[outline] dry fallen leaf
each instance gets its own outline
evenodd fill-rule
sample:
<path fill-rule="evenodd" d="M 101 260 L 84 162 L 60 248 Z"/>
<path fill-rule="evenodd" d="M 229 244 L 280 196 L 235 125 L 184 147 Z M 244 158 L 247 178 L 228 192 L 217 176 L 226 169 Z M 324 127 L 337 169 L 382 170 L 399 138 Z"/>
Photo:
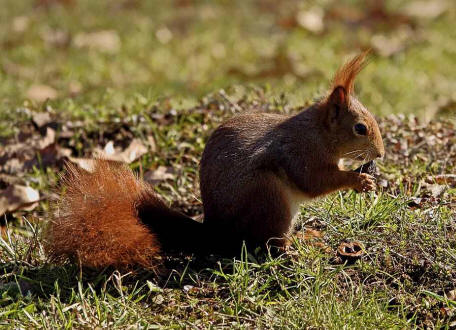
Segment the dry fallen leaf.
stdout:
<path fill-rule="evenodd" d="M 173 37 L 172 33 L 168 28 L 164 27 L 162 27 L 156 31 L 155 35 L 160 42 L 164 44 L 168 43 Z"/>
<path fill-rule="evenodd" d="M 120 152 L 114 147 L 114 143 L 111 141 L 108 142 L 103 150 L 95 150 L 96 157 L 99 157 L 104 159 L 123 162 L 129 164 L 139 159 L 142 155 L 146 154 L 148 150 L 146 146 L 138 139 L 133 139 L 130 144 L 124 151 Z"/>
<path fill-rule="evenodd" d="M 48 45 L 56 47 L 68 47 L 71 41 L 71 36 L 68 32 L 64 30 L 54 29 L 46 29 L 41 33 L 41 37 Z"/>
<path fill-rule="evenodd" d="M 6 187 L 10 185 L 19 184 L 23 183 L 23 180 L 16 176 L 3 173 L 0 172 L 0 187 L 6 188 Z"/>
<path fill-rule="evenodd" d="M 440 174 L 442 175 L 430 176 L 427 179 L 428 184 L 429 183 L 433 183 L 434 182 L 438 184 L 439 185 L 447 185 L 451 187 L 456 187 L 456 174 Z"/>
<path fill-rule="evenodd" d="M 26 95 L 29 99 L 39 102 L 43 102 L 47 100 L 48 99 L 53 99 L 57 98 L 57 91 L 53 88 L 49 86 L 45 85 L 41 85 L 37 84 L 38 85 L 33 85 L 27 90 Z"/>
<path fill-rule="evenodd" d="M 431 184 L 427 185 L 427 188 L 430 193 L 434 198 L 438 198 L 445 192 L 446 188 L 446 186 L 437 184 Z M 424 188 L 424 185 L 423 186 Z"/>
<path fill-rule="evenodd" d="M 13 212 L 20 209 L 26 210 L 30 210 L 37 206 L 40 196 L 38 191 L 30 187 L 19 185 L 11 185 L 1 192 L 0 193 L 0 216 L 7 212 Z"/>
<path fill-rule="evenodd" d="M 38 156 L 24 162 L 23 169 L 27 171 L 39 166 L 46 167 L 54 166 L 58 164 L 62 164 L 62 160 L 70 157 L 72 153 L 72 149 L 62 147 L 56 143 L 52 143 L 39 151 L 39 158 Z"/>
<path fill-rule="evenodd" d="M 323 19 L 324 13 L 322 9 L 318 7 L 315 7 L 308 10 L 303 10 L 298 12 L 296 19 L 297 23 L 302 27 L 312 32 L 317 33 L 323 31 L 324 27 Z"/>
<path fill-rule="evenodd" d="M 155 140 L 153 136 L 149 135 L 147 138 L 147 139 L 149 146 L 151 152 L 153 153 L 157 151 L 157 148 Z"/>
<path fill-rule="evenodd" d="M 21 33 L 25 31 L 29 26 L 30 25 L 30 21 L 29 17 L 25 16 L 17 16 L 19 17 L 15 17 L 12 22 L 12 28 L 14 32 Z"/>
<path fill-rule="evenodd" d="M 115 53 L 120 49 L 121 45 L 121 41 L 116 31 L 112 30 L 103 30 L 105 31 L 100 31 L 88 33 L 80 33 L 75 36 L 74 41 L 74 45 L 79 48 L 89 48 L 97 50 L 108 53 Z"/>
<path fill-rule="evenodd" d="M 147 171 L 144 175 L 144 181 L 145 181 L 152 184 L 153 185 L 157 184 L 162 181 L 167 180 L 173 180 L 175 177 L 174 173 L 174 169 L 170 167 L 160 166 L 154 171 Z"/>
<path fill-rule="evenodd" d="M 35 6 L 40 7 L 50 7 L 57 4 L 61 4 L 67 6 L 73 6 L 76 2 L 76 0 L 35 0 Z"/>
<path fill-rule="evenodd" d="M 114 147 L 114 143 L 112 141 L 108 142 L 103 150 L 98 149 L 94 151 L 95 159 L 87 158 L 83 158 L 67 157 L 71 162 L 76 164 L 83 169 L 87 171 L 92 172 L 94 167 L 94 163 L 96 158 L 108 160 L 121 162 L 129 164 L 137 160 L 148 151 L 147 147 L 143 145 L 139 139 L 133 139 L 130 144 L 124 151 L 120 152 Z"/>
<path fill-rule="evenodd" d="M 406 48 L 407 39 L 408 37 L 398 34 L 387 36 L 383 34 L 377 34 L 371 37 L 371 43 L 372 47 L 375 51 L 375 52 L 384 57 L 388 57 L 396 54 L 402 51 Z"/>
<path fill-rule="evenodd" d="M 50 123 L 51 121 L 51 117 L 49 113 L 47 112 L 33 112 L 32 116 L 32 120 L 35 125 L 39 128 L 40 128 Z"/>
<path fill-rule="evenodd" d="M 84 158 L 68 157 L 69 161 L 77 165 L 84 170 L 88 172 L 93 172 L 95 164 L 95 159 L 89 158 Z"/>
<path fill-rule="evenodd" d="M 446 294 L 447 299 L 454 301 L 456 301 L 456 289 L 452 290 L 447 293 Z"/>
<path fill-rule="evenodd" d="M 3 164 L 2 168 L 2 172 L 5 173 L 9 174 L 13 174 L 17 175 L 22 172 L 23 164 L 19 159 L 15 158 L 10 158 Z"/>
<path fill-rule="evenodd" d="M 409 2 L 404 9 L 404 14 L 417 18 L 424 18 L 433 19 L 439 16 L 445 12 L 448 8 L 448 2 L 441 0 L 421 0 L 417 1 Z"/>
<path fill-rule="evenodd" d="M 82 84 L 78 81 L 75 80 L 70 82 L 68 88 L 69 92 L 72 96 L 76 96 L 77 95 L 81 92 L 83 88 Z"/>
<path fill-rule="evenodd" d="M 318 230 L 307 228 L 306 227 L 304 234 L 304 238 L 307 239 L 318 238 L 322 238 L 323 236 L 322 232 Z"/>
<path fill-rule="evenodd" d="M 121 154 L 124 159 L 125 162 L 130 163 L 131 163 L 138 159 L 143 155 L 147 153 L 148 150 L 146 146 L 145 147 L 139 139 L 133 139 L 129 146 L 124 150 Z"/>
<path fill-rule="evenodd" d="M 46 135 L 42 138 L 37 140 L 36 143 L 35 147 L 39 150 L 42 150 L 49 146 L 55 142 L 55 136 L 56 136 L 55 132 L 52 128 L 48 127 L 46 129 Z"/>
<path fill-rule="evenodd" d="M 102 152 L 100 152 L 100 156 L 104 156 L 110 158 L 112 157 L 115 158 L 116 152 L 115 148 L 114 147 L 114 143 L 113 141 L 109 141 L 105 146 Z"/>

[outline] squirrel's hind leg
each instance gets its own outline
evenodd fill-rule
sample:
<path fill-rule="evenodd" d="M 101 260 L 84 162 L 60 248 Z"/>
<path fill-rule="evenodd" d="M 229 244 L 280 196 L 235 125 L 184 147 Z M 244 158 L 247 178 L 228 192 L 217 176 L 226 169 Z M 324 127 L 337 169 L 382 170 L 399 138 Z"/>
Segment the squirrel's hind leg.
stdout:
<path fill-rule="evenodd" d="M 242 235 L 249 247 L 266 246 L 271 245 L 280 247 L 286 243 L 285 237 L 289 232 L 292 225 L 292 217 L 288 197 L 286 192 L 283 188 L 283 184 L 280 179 L 273 174 L 267 174 L 261 173 L 245 192 L 244 196 L 240 196 L 242 201 L 236 227 L 240 229 Z"/>

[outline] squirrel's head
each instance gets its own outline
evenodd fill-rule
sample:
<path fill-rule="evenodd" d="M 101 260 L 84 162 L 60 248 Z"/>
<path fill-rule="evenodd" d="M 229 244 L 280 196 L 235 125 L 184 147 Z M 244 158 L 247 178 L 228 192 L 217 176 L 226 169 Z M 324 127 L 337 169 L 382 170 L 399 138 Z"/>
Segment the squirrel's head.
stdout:
<path fill-rule="evenodd" d="M 337 155 L 341 158 L 346 158 L 367 161 L 383 156 L 385 152 L 381 135 L 377 122 L 373 116 L 353 95 L 354 79 L 363 67 L 364 60 L 368 52 L 364 52 L 354 58 L 339 69 L 334 78 L 332 87 L 328 97 L 320 105 L 324 115 L 325 126 L 334 142 Z"/>

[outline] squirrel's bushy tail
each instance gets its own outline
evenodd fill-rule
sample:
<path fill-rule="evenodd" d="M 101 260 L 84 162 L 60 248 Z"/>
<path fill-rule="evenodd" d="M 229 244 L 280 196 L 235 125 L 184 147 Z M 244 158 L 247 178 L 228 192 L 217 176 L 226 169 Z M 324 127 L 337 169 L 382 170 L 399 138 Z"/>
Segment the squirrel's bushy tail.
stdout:
<path fill-rule="evenodd" d="M 45 249 L 54 261 L 69 259 L 74 262 L 86 267 L 97 268 L 112 266 L 119 268 L 125 268 L 136 266 L 151 268 L 158 264 L 156 260 L 161 250 L 159 235 L 148 223 L 157 223 L 158 229 L 167 230 L 172 226 L 174 221 L 183 222 L 190 227 L 201 225 L 192 219 L 170 209 L 157 195 L 150 186 L 138 179 L 126 165 L 104 160 L 95 160 L 91 172 L 79 168 L 75 165 L 68 164 L 66 174 L 63 178 L 64 193 L 57 204 L 54 216 L 45 233 Z"/>

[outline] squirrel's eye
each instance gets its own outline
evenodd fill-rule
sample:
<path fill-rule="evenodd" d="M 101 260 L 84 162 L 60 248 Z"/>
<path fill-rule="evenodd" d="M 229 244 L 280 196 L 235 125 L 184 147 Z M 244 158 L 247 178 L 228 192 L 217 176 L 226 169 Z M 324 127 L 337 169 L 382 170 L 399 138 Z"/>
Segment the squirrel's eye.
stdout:
<path fill-rule="evenodd" d="M 355 133 L 359 135 L 367 135 L 367 129 L 365 125 L 360 123 L 356 123 L 358 124 L 355 124 L 354 129 Z"/>

